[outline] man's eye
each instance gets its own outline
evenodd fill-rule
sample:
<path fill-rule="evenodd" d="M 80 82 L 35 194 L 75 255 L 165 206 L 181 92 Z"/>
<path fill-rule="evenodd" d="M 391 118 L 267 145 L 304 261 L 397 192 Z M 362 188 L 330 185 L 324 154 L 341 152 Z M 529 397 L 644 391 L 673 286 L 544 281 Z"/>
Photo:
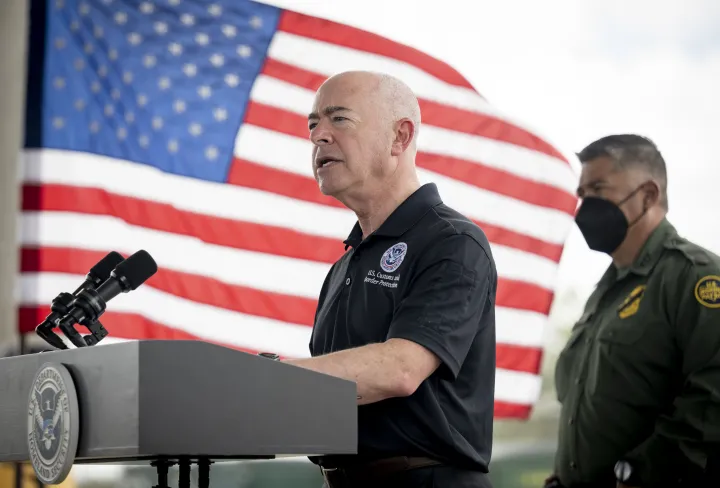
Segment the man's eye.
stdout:
<path fill-rule="evenodd" d="M 346 120 L 346 118 L 341 116 L 337 116 L 333 117 L 334 122 L 335 121 L 339 121 Z"/>
<path fill-rule="evenodd" d="M 314 123 L 310 123 L 312 124 L 309 124 L 309 130 L 313 130 L 316 126 L 318 124 Z"/>

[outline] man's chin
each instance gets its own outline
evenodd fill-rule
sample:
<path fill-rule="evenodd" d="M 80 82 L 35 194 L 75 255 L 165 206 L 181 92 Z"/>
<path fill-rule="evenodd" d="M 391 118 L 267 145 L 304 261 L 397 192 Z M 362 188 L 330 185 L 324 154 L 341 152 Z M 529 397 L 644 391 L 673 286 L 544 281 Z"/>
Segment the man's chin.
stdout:
<path fill-rule="evenodd" d="M 323 195 L 331 197 L 336 197 L 341 194 L 344 189 L 344 187 L 338 185 L 331 182 L 324 182 L 320 181 L 318 185 L 320 191 Z"/>
<path fill-rule="evenodd" d="M 326 196 L 333 196 L 332 193 L 332 186 L 320 183 L 319 182 L 318 187 L 321 193 Z"/>

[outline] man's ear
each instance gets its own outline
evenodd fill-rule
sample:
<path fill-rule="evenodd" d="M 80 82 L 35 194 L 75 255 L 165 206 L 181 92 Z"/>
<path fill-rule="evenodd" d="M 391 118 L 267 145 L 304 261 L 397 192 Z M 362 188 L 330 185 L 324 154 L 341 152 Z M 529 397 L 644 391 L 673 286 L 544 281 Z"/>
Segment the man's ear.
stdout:
<path fill-rule="evenodd" d="M 412 121 L 408 117 L 395 122 L 394 137 L 391 149 L 391 155 L 398 156 L 407 150 L 407 149 L 413 141 L 415 134 L 415 127 Z"/>
<path fill-rule="evenodd" d="M 659 184 L 653 180 L 649 180 L 645 185 L 644 192 L 645 190 L 643 205 L 646 210 L 658 204 L 661 196 L 661 192 Z"/>

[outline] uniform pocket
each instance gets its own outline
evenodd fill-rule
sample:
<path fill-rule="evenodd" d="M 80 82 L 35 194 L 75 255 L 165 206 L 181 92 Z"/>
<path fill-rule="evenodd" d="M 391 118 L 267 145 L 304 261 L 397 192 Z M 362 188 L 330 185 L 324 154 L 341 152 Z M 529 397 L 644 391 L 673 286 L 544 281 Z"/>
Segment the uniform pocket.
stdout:
<path fill-rule="evenodd" d="M 579 322 L 573 329 L 569 338 L 565 346 L 559 355 L 556 364 L 554 380 L 558 402 L 562 402 L 566 396 L 569 389 L 570 379 L 573 374 L 577 369 L 578 351 L 587 332 L 587 325 L 583 322 Z"/>
<path fill-rule="evenodd" d="M 634 344 L 642 338 L 647 328 L 645 324 L 636 319 L 618 319 L 614 321 L 603 325 L 599 330 L 597 338 L 601 343 L 623 345 L 629 346 Z"/>
<path fill-rule="evenodd" d="M 646 333 L 651 327 L 639 317 L 624 319 L 616 319 L 601 326 L 597 334 L 598 347 L 590 361 L 589 373 L 587 385 L 589 391 L 602 397 L 616 399 L 627 402 L 638 398 L 639 392 L 647 383 L 647 378 L 638 385 L 639 373 L 644 367 L 645 360 L 643 352 L 647 343 L 644 338 Z"/>

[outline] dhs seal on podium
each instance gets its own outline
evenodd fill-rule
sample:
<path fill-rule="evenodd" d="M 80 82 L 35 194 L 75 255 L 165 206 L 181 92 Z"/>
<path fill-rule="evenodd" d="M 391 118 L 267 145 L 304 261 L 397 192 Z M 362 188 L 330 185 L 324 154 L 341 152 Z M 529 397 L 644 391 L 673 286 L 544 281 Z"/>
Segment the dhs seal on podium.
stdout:
<path fill-rule="evenodd" d="M 44 363 L 35 375 L 28 400 L 28 412 L 27 433 L 29 458 L 39 481 L 48 485 L 59 484 L 67 478 L 75 460 L 79 434 L 79 407 L 74 383 L 70 374 L 64 365 L 53 363 Z"/>

